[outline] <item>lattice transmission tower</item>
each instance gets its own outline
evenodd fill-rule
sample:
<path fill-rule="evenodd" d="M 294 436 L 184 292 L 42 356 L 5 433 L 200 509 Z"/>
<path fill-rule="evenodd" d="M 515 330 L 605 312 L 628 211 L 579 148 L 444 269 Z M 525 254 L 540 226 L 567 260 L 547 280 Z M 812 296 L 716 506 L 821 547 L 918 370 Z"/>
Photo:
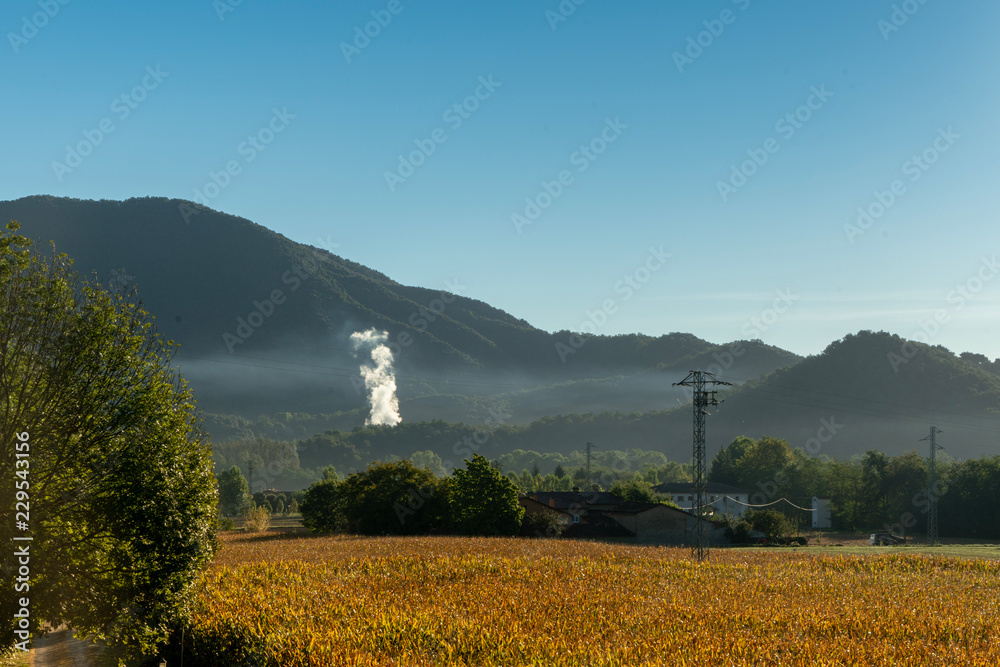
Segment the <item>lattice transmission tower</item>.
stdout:
<path fill-rule="evenodd" d="M 708 414 L 707 407 L 719 405 L 715 390 L 706 390 L 707 385 L 717 386 L 722 385 L 731 386 L 731 383 L 719 380 L 711 373 L 692 370 L 686 378 L 673 386 L 687 386 L 693 389 L 694 430 L 693 435 L 693 490 L 695 498 L 692 508 L 696 517 L 696 524 L 692 554 L 697 560 L 702 561 L 708 557 L 709 541 L 706 531 L 704 516 L 706 505 L 705 419 Z"/>
<path fill-rule="evenodd" d="M 928 490 L 928 494 L 929 504 L 927 522 L 927 537 L 930 544 L 938 544 L 938 523 L 936 481 L 936 451 L 944 448 L 936 443 L 936 434 L 943 432 L 931 425 L 929 436 L 919 441 L 930 441 L 929 483 Z"/>

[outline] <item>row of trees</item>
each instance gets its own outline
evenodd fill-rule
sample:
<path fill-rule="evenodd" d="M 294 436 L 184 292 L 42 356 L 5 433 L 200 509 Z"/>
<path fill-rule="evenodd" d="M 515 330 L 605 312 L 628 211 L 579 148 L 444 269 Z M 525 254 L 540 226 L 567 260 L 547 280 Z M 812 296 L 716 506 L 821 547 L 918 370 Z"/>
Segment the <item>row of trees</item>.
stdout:
<path fill-rule="evenodd" d="M 516 449 L 496 458 L 493 463 L 524 491 L 570 491 L 574 486 L 588 487 L 588 481 L 607 487 L 619 480 L 643 479 L 652 484 L 691 481 L 690 465 L 671 461 L 661 452 L 636 449 L 624 450 L 594 450 L 589 481 L 585 466 L 587 456 L 582 452 L 561 453 Z M 341 470 L 359 469 L 365 463 L 362 452 L 333 434 L 326 433 L 296 442 L 287 442 L 266 438 L 247 438 L 214 444 L 213 453 L 217 473 L 222 477 L 235 465 L 245 477 L 253 476 L 253 489 L 272 488 L 287 491 L 302 489 L 323 477 L 323 470 L 331 466 Z M 418 467 L 429 469 L 440 478 L 452 473 L 436 451 L 428 449 L 415 451 L 406 457 Z M 381 460 L 400 461 L 401 457 L 389 454 Z"/>
<path fill-rule="evenodd" d="M 751 504 L 767 504 L 783 498 L 803 507 L 809 507 L 812 496 L 832 499 L 833 528 L 845 530 L 891 529 L 908 532 L 924 532 L 932 495 L 938 502 L 939 532 L 942 537 L 967 537 L 1000 540 L 1000 513 L 983 510 L 1000 504 L 1000 456 L 961 461 L 939 454 L 937 469 L 938 484 L 929 489 L 929 460 L 912 451 L 894 457 L 872 450 L 846 461 L 823 456 L 812 457 L 781 439 L 766 436 L 756 440 L 745 437 L 736 438 L 713 459 L 709 473 L 709 481 L 730 484 L 751 492 Z M 807 516 L 783 503 L 774 505 L 796 520 L 807 520 Z"/>
<path fill-rule="evenodd" d="M 371 535 L 447 533 L 451 532 L 468 535 L 513 535 L 521 531 L 524 509 L 518 504 L 518 488 L 482 456 L 476 454 L 450 477 L 438 478 L 430 469 L 417 467 L 409 460 L 373 463 L 366 470 L 352 474 L 342 481 L 331 478 L 316 483 L 307 490 L 301 506 L 303 524 L 314 532 L 344 532 Z"/>
<path fill-rule="evenodd" d="M 752 504 L 765 505 L 784 498 L 799 506 L 808 507 L 813 496 L 833 499 L 833 527 L 844 530 L 869 530 L 886 527 L 909 532 L 923 530 L 930 499 L 928 495 L 929 474 L 927 460 L 913 451 L 894 457 L 872 450 L 846 461 L 823 456 L 811 456 L 782 439 L 766 436 L 756 439 L 741 436 L 722 449 L 710 464 L 709 481 L 729 484 L 750 491 Z M 667 460 L 662 453 L 633 449 L 597 451 L 588 476 L 583 453 L 560 454 L 518 449 L 500 456 L 493 464 L 520 492 L 557 491 L 592 488 L 609 489 L 617 483 L 635 483 L 651 487 L 664 482 L 691 482 L 690 465 Z M 941 453 L 938 464 L 941 536 L 1000 538 L 1000 519 L 977 510 L 996 501 L 1000 482 L 1000 463 L 994 458 L 956 462 Z M 299 454 L 315 466 L 324 460 L 319 451 L 276 441 L 259 439 L 232 443 L 216 453 L 217 460 L 244 461 L 240 468 L 248 473 L 252 464 L 255 480 L 274 479 L 268 474 L 308 473 L 310 482 L 323 476 L 322 469 L 301 468 Z M 427 470 L 437 478 L 446 478 L 451 472 L 433 449 L 414 452 L 409 458 L 415 467 Z M 810 517 L 782 502 L 778 507 L 798 523 L 808 523 Z M 314 448 L 324 444 L 336 448 L 346 445 L 327 434 L 309 441 Z"/>

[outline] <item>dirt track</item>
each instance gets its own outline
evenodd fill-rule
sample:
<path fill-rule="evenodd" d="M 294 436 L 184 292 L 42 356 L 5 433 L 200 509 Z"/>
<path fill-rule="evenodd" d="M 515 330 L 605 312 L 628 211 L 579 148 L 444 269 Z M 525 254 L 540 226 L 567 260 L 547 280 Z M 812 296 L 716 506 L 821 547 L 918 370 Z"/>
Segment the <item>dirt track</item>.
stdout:
<path fill-rule="evenodd" d="M 29 654 L 29 660 L 28 664 L 34 667 L 88 667 L 94 663 L 93 659 L 98 655 L 98 646 L 74 638 L 70 630 L 64 629 L 49 634 L 32 642 L 32 649 Z"/>

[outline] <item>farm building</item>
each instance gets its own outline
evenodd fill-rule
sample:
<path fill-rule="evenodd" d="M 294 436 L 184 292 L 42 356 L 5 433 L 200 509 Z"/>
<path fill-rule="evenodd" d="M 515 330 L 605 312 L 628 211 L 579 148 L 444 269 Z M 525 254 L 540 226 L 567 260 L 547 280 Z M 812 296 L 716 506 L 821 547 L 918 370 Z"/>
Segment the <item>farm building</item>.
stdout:
<path fill-rule="evenodd" d="M 527 512 L 556 512 L 565 528 L 564 536 L 571 538 L 596 539 L 609 539 L 647 544 L 687 544 L 691 542 L 697 519 L 691 513 L 658 503 L 626 502 L 610 492 L 537 492 L 523 496 L 518 500 Z M 721 530 L 713 527 L 708 531 L 714 544 L 727 542 Z"/>

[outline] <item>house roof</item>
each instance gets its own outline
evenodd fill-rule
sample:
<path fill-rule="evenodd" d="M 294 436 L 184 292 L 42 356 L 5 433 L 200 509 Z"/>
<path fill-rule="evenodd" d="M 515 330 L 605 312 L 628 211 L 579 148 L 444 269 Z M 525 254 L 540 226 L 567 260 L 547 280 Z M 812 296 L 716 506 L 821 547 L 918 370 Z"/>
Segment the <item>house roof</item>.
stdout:
<path fill-rule="evenodd" d="M 606 511 L 612 514 L 637 514 L 659 508 L 666 508 L 669 510 L 687 514 L 687 512 L 659 503 L 631 502 L 624 502 Z"/>
<path fill-rule="evenodd" d="M 554 509 L 566 510 L 575 507 L 591 508 L 603 506 L 610 507 L 621 504 L 623 500 L 615 494 L 608 492 L 535 492 L 527 494 L 529 498 Z"/>
<path fill-rule="evenodd" d="M 718 483 L 708 483 L 706 486 L 706 492 L 711 494 L 736 496 L 734 495 L 749 495 L 749 491 L 726 484 Z M 694 488 L 692 483 L 663 483 L 654 487 L 654 491 L 661 493 L 665 493 L 676 494 L 680 493 L 687 494 L 694 494 Z"/>
<path fill-rule="evenodd" d="M 553 507 L 536 500 L 529 496 L 523 495 L 518 498 L 519 504 L 524 507 L 536 506 L 534 511 L 542 510 L 546 510 L 560 514 L 570 515 L 570 513 L 563 509 L 558 507 Z"/>

